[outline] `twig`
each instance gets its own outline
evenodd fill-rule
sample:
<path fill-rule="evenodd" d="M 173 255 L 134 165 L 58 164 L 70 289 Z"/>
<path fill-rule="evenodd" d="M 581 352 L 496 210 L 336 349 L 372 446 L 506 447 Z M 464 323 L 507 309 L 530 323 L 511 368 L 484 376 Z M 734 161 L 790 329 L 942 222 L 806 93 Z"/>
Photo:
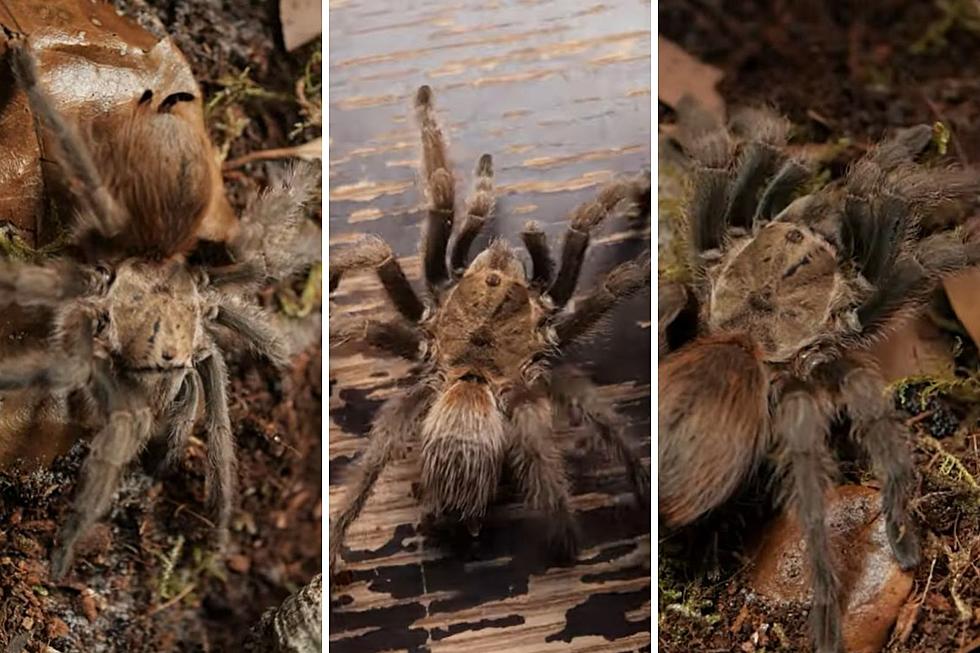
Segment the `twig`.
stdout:
<path fill-rule="evenodd" d="M 318 159 L 322 158 L 322 139 L 318 138 L 303 144 L 295 146 L 254 151 L 225 162 L 222 167 L 223 171 L 234 170 L 254 161 L 289 158 L 300 158 L 306 160 Z"/>
<path fill-rule="evenodd" d="M 196 587 L 196 582 L 192 582 L 171 599 L 166 602 L 151 609 L 147 612 L 147 616 L 152 616 L 171 607 L 180 601 L 192 592 Z"/>

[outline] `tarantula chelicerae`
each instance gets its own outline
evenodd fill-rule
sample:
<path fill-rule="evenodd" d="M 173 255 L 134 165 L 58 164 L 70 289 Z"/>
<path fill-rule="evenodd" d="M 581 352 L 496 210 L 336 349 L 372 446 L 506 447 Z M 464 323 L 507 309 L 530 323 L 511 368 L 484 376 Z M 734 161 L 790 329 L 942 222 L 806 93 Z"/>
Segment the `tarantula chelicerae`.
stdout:
<path fill-rule="evenodd" d="M 577 546 L 565 469 L 553 431 L 554 414 L 561 409 L 585 419 L 624 462 L 638 498 L 648 504 L 649 474 L 622 434 L 620 420 L 582 375 L 568 368 L 551 366 L 566 346 L 585 335 L 622 299 L 646 287 L 650 278 L 649 254 L 617 266 L 569 312 L 563 310 L 574 291 L 591 231 L 619 204 L 649 204 L 649 178 L 611 183 L 592 201 L 577 208 L 571 218 L 557 276 L 543 232 L 531 223 L 521 235 L 534 267 L 529 279 L 516 251 L 498 239 L 469 263 L 469 249 L 493 211 L 492 160 L 486 153 L 478 160 L 475 189 L 447 260 L 447 251 L 454 224 L 454 187 L 443 139 L 432 112 L 430 87 L 422 85 L 415 98 L 422 139 L 423 174 L 430 201 L 422 252 L 428 295 L 426 302 L 415 293 L 388 245 L 376 237 L 366 237 L 348 249 L 331 255 L 330 288 L 334 290 L 345 272 L 357 268 L 373 268 L 403 319 L 396 322 L 361 321 L 331 324 L 331 340 L 335 343 L 355 337 L 419 363 L 417 380 L 409 390 L 382 406 L 373 424 L 367 450 L 331 525 L 330 560 L 331 571 L 351 523 L 356 519 L 383 468 L 411 442 L 420 441 L 422 503 L 429 519 L 465 523 L 474 534 L 496 491 L 503 466 L 509 464 L 531 508 L 546 514 L 550 542 L 561 557 L 575 557 Z"/>
<path fill-rule="evenodd" d="M 819 653 L 841 652 L 841 596 L 824 521 L 824 495 L 830 486 L 835 464 L 828 445 L 831 423 L 840 416 L 849 416 L 851 436 L 865 449 L 883 483 L 883 504 L 889 541 L 900 566 L 914 568 L 920 557 L 919 541 L 906 507 L 914 479 L 906 427 L 889 403 L 881 376 L 864 349 L 903 317 L 923 306 L 943 274 L 980 263 L 980 244 L 964 242 L 957 231 L 943 231 L 924 238 L 918 228 L 920 219 L 942 203 L 976 193 L 979 181 L 973 171 L 925 168 L 914 160 L 930 142 L 930 126 L 907 129 L 872 150 L 839 182 L 785 205 L 808 175 L 808 164 L 783 153 L 789 123 L 765 111 L 747 110 L 732 121 L 736 138 L 694 111 L 683 114 L 681 143 L 694 158 L 693 196 L 688 209 L 690 257 L 694 280 L 689 287 L 661 293 L 661 352 L 684 339 L 682 324 L 695 326 L 696 339 L 667 354 L 659 365 L 659 514 L 669 526 L 688 524 L 728 499 L 763 457 L 772 453 L 805 535 L 813 585 L 812 629 Z"/>
<path fill-rule="evenodd" d="M 10 55 L 16 77 L 28 96 L 31 108 L 57 140 L 56 160 L 73 184 L 81 208 L 67 255 L 38 265 L 6 260 L 0 267 L 0 304 L 50 308 L 54 326 L 50 349 L 0 361 L 0 391 L 34 388 L 76 399 L 72 404 L 97 424 L 71 514 L 61 528 L 52 563 L 52 575 L 59 578 L 70 568 L 74 543 L 108 509 L 122 472 L 151 440 L 167 439 L 167 461 L 179 460 L 202 406 L 208 439 L 208 503 L 217 514 L 218 539 L 223 546 L 235 493 L 235 456 L 226 395 L 227 375 L 222 349 L 233 349 L 238 339 L 275 363 L 286 364 L 287 355 L 284 344 L 263 310 L 250 297 L 258 283 L 291 274 L 302 261 L 289 250 L 303 217 L 299 209 L 312 191 L 317 176 L 311 168 L 296 169 L 281 186 L 251 202 L 232 246 L 235 262 L 219 266 L 189 265 L 185 252 L 167 246 L 185 241 L 181 237 L 161 239 L 155 251 L 148 247 L 148 233 L 128 239 L 129 211 L 104 186 L 101 171 L 70 123 L 63 119 L 37 81 L 36 62 L 26 41 L 11 39 Z"/>

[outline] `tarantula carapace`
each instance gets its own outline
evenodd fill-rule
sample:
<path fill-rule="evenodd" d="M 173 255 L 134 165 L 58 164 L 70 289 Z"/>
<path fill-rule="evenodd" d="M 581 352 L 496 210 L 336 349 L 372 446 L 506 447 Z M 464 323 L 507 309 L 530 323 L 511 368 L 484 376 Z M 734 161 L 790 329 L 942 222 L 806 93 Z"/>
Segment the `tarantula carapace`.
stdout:
<path fill-rule="evenodd" d="M 614 182 L 603 188 L 596 199 L 574 210 L 556 276 L 544 233 L 531 223 L 521 235 L 534 267 L 529 279 L 515 249 L 497 239 L 469 263 L 469 249 L 493 212 L 492 159 L 485 153 L 477 163 L 475 189 L 446 260 L 454 223 L 454 184 L 442 135 L 433 115 L 430 87 L 421 86 L 415 99 L 421 132 L 423 175 L 430 202 L 422 250 L 428 292 L 425 301 L 414 292 L 387 243 L 371 235 L 330 257 L 330 289 L 335 289 L 343 274 L 357 268 L 373 268 L 401 316 L 396 322 L 330 320 L 332 345 L 355 337 L 419 363 L 413 387 L 379 408 L 361 464 L 331 525 L 330 562 L 332 570 L 347 531 L 360 512 L 383 468 L 410 443 L 420 442 L 421 500 L 429 520 L 465 523 L 474 534 L 495 494 L 504 464 L 509 465 L 530 506 L 548 518 L 550 543 L 561 557 L 574 557 L 577 547 L 565 468 L 553 431 L 555 414 L 563 410 L 585 419 L 624 462 L 638 498 L 648 503 L 649 474 L 623 435 L 621 421 L 583 375 L 567 367 L 552 366 L 566 346 L 587 334 L 620 300 L 649 286 L 650 255 L 618 265 L 571 310 L 563 310 L 574 292 L 591 232 L 613 209 L 649 205 L 649 178 Z"/>
<path fill-rule="evenodd" d="M 841 592 L 824 521 L 824 496 L 831 483 L 835 464 L 828 443 L 832 421 L 848 416 L 851 436 L 864 448 L 883 484 L 883 505 L 889 541 L 900 566 L 907 569 L 919 563 L 920 545 L 906 505 L 915 480 L 906 428 L 886 396 L 885 383 L 865 349 L 891 327 L 926 303 L 942 274 L 980 263 L 980 244 L 965 242 L 958 231 L 950 230 L 923 236 L 919 220 L 946 202 L 975 195 L 980 184 L 975 171 L 926 167 L 915 160 L 931 141 L 929 125 L 907 129 L 868 152 L 840 182 L 788 202 L 809 175 L 808 162 L 785 154 L 788 122 L 764 110 L 748 110 L 732 119 L 732 133 L 693 110 L 682 113 L 680 141 L 693 160 L 693 194 L 688 208 L 691 284 L 661 288 L 661 352 L 689 339 L 659 363 L 659 514 L 668 526 L 689 524 L 728 499 L 765 456 L 773 455 L 785 493 L 799 516 L 807 546 L 813 588 L 812 627 L 818 653 L 841 652 Z"/>
<path fill-rule="evenodd" d="M 161 238 L 156 249 L 149 248 L 149 233 L 137 239 L 125 237 L 132 225 L 126 203 L 118 201 L 102 182 L 103 173 L 76 132 L 76 127 L 62 118 L 37 80 L 36 62 L 26 41 L 11 39 L 10 56 L 17 79 L 29 98 L 31 109 L 57 141 L 56 160 L 71 181 L 81 207 L 69 247 L 63 256 L 39 263 L 4 261 L 0 267 L 0 304 L 49 308 L 54 325 L 50 348 L 0 361 L 0 391 L 35 388 L 54 395 L 73 396 L 96 432 L 83 466 L 72 513 L 61 527 L 51 573 L 60 578 L 71 566 L 74 542 L 107 510 L 123 471 L 151 440 L 167 440 L 169 460 L 179 459 L 202 409 L 208 438 L 208 503 L 217 513 L 217 533 L 223 545 L 235 494 L 235 455 L 226 394 L 227 374 L 222 350 L 235 349 L 238 339 L 277 364 L 286 363 L 286 348 L 269 318 L 251 297 L 258 283 L 290 275 L 303 261 L 288 250 L 303 219 L 301 208 L 317 181 L 313 168 L 296 168 L 281 185 L 251 202 L 231 247 L 235 260 L 218 266 L 190 265 L 184 249 L 174 249 L 185 237 Z"/>

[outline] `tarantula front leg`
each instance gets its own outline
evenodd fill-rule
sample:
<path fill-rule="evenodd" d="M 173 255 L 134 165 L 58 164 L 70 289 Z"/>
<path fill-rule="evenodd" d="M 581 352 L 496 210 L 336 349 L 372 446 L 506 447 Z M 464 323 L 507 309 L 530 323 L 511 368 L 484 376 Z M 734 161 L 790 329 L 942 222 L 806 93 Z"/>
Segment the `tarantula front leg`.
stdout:
<path fill-rule="evenodd" d="M 453 228 L 455 193 L 453 176 L 448 168 L 447 155 L 443 136 L 432 112 L 432 92 L 430 86 L 424 85 L 418 89 L 415 105 L 420 126 L 423 154 L 422 166 L 426 189 L 430 204 L 423 248 L 424 272 L 426 281 L 430 288 L 438 288 L 449 279 L 446 257 L 448 241 Z M 493 173 L 488 161 L 487 177 Z"/>
<path fill-rule="evenodd" d="M 203 391 L 205 410 L 205 428 L 208 435 L 208 463 L 206 479 L 207 487 L 207 503 L 210 511 L 217 516 L 216 531 L 218 546 L 223 550 L 228 542 L 228 528 L 234 503 L 237 481 L 237 460 L 235 455 L 233 435 L 228 409 L 227 391 L 228 377 L 225 361 L 217 349 L 212 349 L 209 355 L 195 365 L 200 378 Z"/>
<path fill-rule="evenodd" d="M 548 290 L 548 294 L 556 307 L 562 307 L 568 302 L 575 290 L 587 247 L 590 241 L 590 232 L 603 221 L 612 210 L 624 200 L 635 199 L 642 190 L 637 182 L 618 180 L 605 185 L 594 200 L 579 205 L 574 211 L 563 243 L 560 269 L 554 282 Z"/>
<path fill-rule="evenodd" d="M 581 299 L 576 305 L 574 310 L 557 318 L 555 328 L 559 348 L 563 347 L 578 338 L 586 334 L 619 302 L 644 288 L 649 286 L 651 274 L 649 252 L 646 252 L 636 259 L 619 265 L 609 272 L 596 289 Z"/>
<path fill-rule="evenodd" d="M 852 362 L 850 370 L 845 373 L 840 385 L 841 398 L 852 421 L 852 430 L 857 440 L 867 452 L 878 476 L 883 483 L 883 508 L 886 518 L 888 540 L 902 569 L 912 569 L 920 562 L 920 542 L 906 506 L 915 483 L 914 468 L 907 443 L 909 436 L 908 428 L 890 404 L 886 394 L 886 384 L 876 370 Z"/>
<path fill-rule="evenodd" d="M 330 255 L 329 289 L 331 293 L 336 289 L 343 274 L 351 270 L 367 268 L 373 268 L 396 308 L 404 317 L 413 322 L 419 322 L 426 308 L 408 281 L 398 261 L 388 244 L 376 236 L 364 236 L 351 246 Z"/>
<path fill-rule="evenodd" d="M 182 456 L 195 425 L 203 391 L 201 379 L 197 373 L 192 372 L 185 375 L 181 388 L 167 413 L 167 452 L 162 463 L 167 467 L 173 467 L 178 463 Z"/>
<path fill-rule="evenodd" d="M 810 387 L 801 384 L 789 389 L 779 400 L 775 410 L 773 427 L 777 438 L 782 441 L 784 449 L 780 461 L 784 469 L 786 488 L 790 501 L 798 515 L 806 544 L 813 594 L 810 620 L 817 653 L 842 653 L 840 583 L 835 569 L 825 517 L 825 494 L 830 487 L 833 461 L 826 444 L 830 423 L 829 411 L 821 406 Z"/>
<path fill-rule="evenodd" d="M 472 194 L 467 202 L 467 213 L 452 249 L 451 258 L 452 273 L 457 277 L 461 276 L 467 266 L 470 247 L 490 217 L 494 207 L 492 157 L 488 154 L 482 154 L 477 165 L 475 186 Z"/>
<path fill-rule="evenodd" d="M 580 415 L 586 419 L 604 445 L 612 449 L 625 467 L 638 502 L 646 507 L 650 505 L 650 474 L 637 453 L 625 437 L 623 419 L 610 404 L 600 397 L 594 384 L 579 371 L 569 368 L 563 368 L 554 370 L 553 378 L 552 393 L 571 415 Z"/>
<path fill-rule="evenodd" d="M 551 402 L 547 398 L 529 395 L 516 399 L 510 415 L 511 437 L 509 452 L 509 463 L 524 494 L 529 508 L 541 512 L 547 521 L 547 533 L 550 547 L 561 561 L 573 561 L 578 555 L 578 531 L 570 505 L 569 488 L 563 456 L 554 439 Z"/>
<path fill-rule="evenodd" d="M 422 339 L 417 331 L 399 322 L 382 322 L 375 320 L 360 318 L 342 320 L 335 318 L 329 322 L 329 339 L 331 348 L 338 346 L 355 339 L 366 342 L 374 348 L 411 360 L 417 360 Z"/>
<path fill-rule="evenodd" d="M 58 539 L 60 543 L 53 553 L 51 565 L 51 577 L 56 580 L 61 579 L 72 565 L 76 541 L 108 510 L 122 474 L 126 467 L 137 455 L 149 439 L 152 422 L 152 413 L 145 402 L 123 386 L 110 380 L 107 372 L 99 372 L 97 382 L 100 387 L 97 393 L 107 404 L 108 419 L 104 427 L 93 439 L 89 454 L 82 467 L 80 483 L 70 515 L 59 531 Z"/>
<path fill-rule="evenodd" d="M 110 238 L 119 233 L 126 224 L 125 212 L 106 187 L 90 153 L 73 125 L 62 116 L 48 94 L 39 83 L 36 58 L 25 38 L 8 38 L 11 62 L 16 79 L 25 92 L 32 111 L 55 138 L 58 150 L 55 154 L 59 164 L 68 178 L 72 189 L 87 210 L 83 216 L 95 221 L 92 225 L 103 237 Z"/>
<path fill-rule="evenodd" d="M 536 222 L 531 221 L 526 224 L 524 229 L 521 233 L 522 240 L 531 257 L 533 271 L 531 281 L 532 287 L 542 290 L 548 287 L 552 282 L 554 267 L 554 262 L 552 258 L 545 234 Z"/>
<path fill-rule="evenodd" d="M 268 314 L 258 307 L 232 300 L 229 296 L 219 295 L 212 306 L 211 310 L 214 323 L 221 325 L 244 339 L 247 345 L 257 353 L 265 357 L 279 368 L 286 367 L 289 359 L 287 348 L 280 335 L 270 322 Z"/>
<path fill-rule="evenodd" d="M 369 433 L 367 447 L 360 460 L 353 479 L 340 503 L 340 507 L 331 521 L 330 528 L 329 572 L 332 579 L 348 529 L 359 515 L 383 469 L 391 462 L 404 454 L 404 446 L 417 435 L 420 421 L 428 410 L 433 391 L 429 386 L 419 385 L 410 392 L 390 399 L 380 408 Z"/>

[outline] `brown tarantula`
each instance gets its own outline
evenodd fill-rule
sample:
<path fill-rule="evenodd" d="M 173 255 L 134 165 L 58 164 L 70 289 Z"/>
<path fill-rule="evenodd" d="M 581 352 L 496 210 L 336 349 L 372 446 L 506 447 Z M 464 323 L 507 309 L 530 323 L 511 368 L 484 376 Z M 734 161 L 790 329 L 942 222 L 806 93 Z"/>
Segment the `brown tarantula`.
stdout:
<path fill-rule="evenodd" d="M 665 356 L 659 364 L 659 515 L 669 527 L 689 524 L 728 499 L 764 457 L 773 454 L 785 494 L 800 518 L 807 547 L 813 586 L 812 633 L 818 653 L 841 652 L 841 593 L 825 526 L 824 503 L 836 467 L 828 443 L 832 421 L 847 415 L 851 434 L 866 452 L 883 484 L 883 505 L 889 542 L 902 569 L 917 565 L 921 548 L 906 505 L 915 480 L 906 427 L 889 402 L 882 377 L 864 349 L 893 325 L 925 304 L 943 274 L 980 263 L 980 244 L 964 242 L 957 231 L 944 231 L 925 237 L 919 231 L 919 220 L 945 202 L 975 195 L 979 184 L 975 171 L 926 168 L 914 160 L 931 141 L 929 125 L 907 129 L 867 153 L 840 182 L 788 203 L 809 174 L 807 163 L 783 152 L 789 123 L 767 111 L 749 110 L 732 119 L 736 139 L 695 111 L 682 113 L 681 143 L 694 160 L 693 196 L 688 209 L 690 257 L 694 280 L 688 287 L 663 287 L 660 297 L 662 353 L 686 338 L 677 325 L 693 326 L 696 338 Z"/>
<path fill-rule="evenodd" d="M 74 543 L 107 510 L 124 469 L 152 441 L 166 440 L 168 462 L 179 459 L 202 408 L 208 437 L 207 502 L 217 513 L 218 542 L 223 546 L 235 494 L 235 456 L 226 393 L 228 379 L 222 350 L 235 349 L 238 339 L 280 366 L 287 362 L 286 348 L 265 312 L 250 297 L 258 283 L 290 275 L 303 260 L 288 250 L 303 218 L 299 208 L 312 191 L 317 177 L 312 168 L 295 169 L 283 184 L 252 202 L 242 218 L 241 228 L 231 244 L 236 261 L 218 266 L 190 265 L 184 250 L 174 248 L 184 237 L 161 237 L 156 251 L 149 247 L 152 235 L 145 233 L 135 241 L 120 237 L 130 225 L 129 204 L 119 201 L 103 184 L 103 174 L 71 124 L 61 116 L 37 81 L 36 62 L 28 44 L 20 38 L 10 40 L 10 56 L 17 80 L 27 94 L 31 109 L 58 143 L 55 159 L 72 183 L 81 208 L 67 255 L 37 265 L 9 260 L 0 264 L 0 304 L 49 308 L 54 326 L 50 348 L 0 361 L 0 391 L 35 388 L 71 399 L 80 412 L 79 420 L 93 420 L 96 432 L 81 472 L 81 478 L 71 514 L 61 528 L 50 571 L 59 578 L 71 567 Z"/>
<path fill-rule="evenodd" d="M 330 527 L 330 565 L 332 570 L 348 529 L 359 514 L 383 468 L 411 442 L 420 442 L 421 473 L 420 496 L 428 520 L 465 523 L 474 535 L 494 495 L 505 463 L 511 468 L 529 506 L 548 517 L 550 545 L 566 560 L 577 553 L 576 531 L 569 503 L 569 488 L 561 452 L 553 434 L 553 419 L 560 409 L 585 419 L 624 462 L 637 496 L 648 505 L 649 475 L 624 437 L 620 420 L 583 375 L 569 368 L 551 366 L 567 345 L 587 334 L 620 300 L 650 285 L 650 254 L 617 266 L 570 311 L 562 310 L 573 294 L 592 229 L 620 204 L 643 202 L 643 193 L 649 193 L 649 179 L 614 182 L 603 188 L 596 199 L 577 208 L 571 218 L 557 276 L 543 232 L 531 223 L 521 235 L 534 267 L 529 279 L 516 251 L 498 239 L 469 263 L 469 249 L 491 214 L 494 205 L 491 155 L 480 156 L 476 171 L 476 185 L 447 261 L 447 251 L 454 224 L 454 185 L 441 132 L 433 116 L 431 88 L 422 85 L 415 97 L 423 150 L 423 175 L 431 204 L 421 250 L 428 293 L 425 301 L 414 292 L 387 243 L 371 235 L 330 258 L 330 287 L 333 291 L 346 271 L 372 267 L 403 319 L 388 323 L 366 320 L 330 326 L 334 343 L 358 336 L 379 348 L 417 362 L 418 379 L 410 389 L 379 408 L 360 467 Z"/>

